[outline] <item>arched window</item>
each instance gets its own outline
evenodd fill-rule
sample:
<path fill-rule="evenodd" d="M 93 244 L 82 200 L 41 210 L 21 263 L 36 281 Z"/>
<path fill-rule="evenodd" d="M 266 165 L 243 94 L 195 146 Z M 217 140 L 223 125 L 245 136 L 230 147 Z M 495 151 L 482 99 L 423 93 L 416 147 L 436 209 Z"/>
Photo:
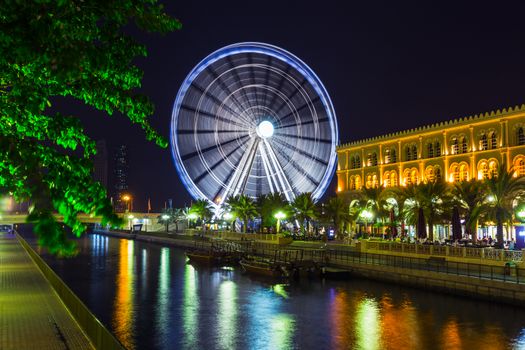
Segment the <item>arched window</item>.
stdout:
<path fill-rule="evenodd" d="M 397 186 L 398 184 L 397 179 L 397 175 L 395 171 L 392 171 L 390 174 L 390 182 L 391 186 Z"/>
<path fill-rule="evenodd" d="M 515 160 L 514 167 L 514 175 L 517 176 L 524 176 L 525 174 L 525 158 L 521 157 L 519 157 L 519 158 Z"/>
<path fill-rule="evenodd" d="M 383 176 L 383 185 L 384 187 L 388 187 L 392 186 L 390 184 L 390 174 L 389 172 L 385 172 Z"/>
<path fill-rule="evenodd" d="M 460 149 L 461 153 L 467 153 L 468 149 L 467 145 L 467 141 L 465 137 L 462 137 L 461 140 L 460 145 Z"/>
<path fill-rule="evenodd" d="M 389 164 L 391 161 L 390 153 L 390 149 L 386 149 L 388 150 L 385 150 L 385 164 Z"/>
<path fill-rule="evenodd" d="M 359 190 L 361 187 L 361 179 L 359 175 L 358 175 L 356 176 L 355 177 L 355 189 Z"/>
<path fill-rule="evenodd" d="M 377 166 L 378 162 L 377 161 L 377 155 L 374 151 L 374 153 L 372 153 L 372 159 L 371 157 L 372 162 L 372 166 Z"/>
<path fill-rule="evenodd" d="M 459 176 L 459 180 L 462 181 L 468 181 L 469 177 L 468 165 L 464 164 L 462 164 L 460 165 Z"/>
<path fill-rule="evenodd" d="M 460 177 L 459 171 L 459 167 L 456 165 L 452 165 L 450 169 L 449 176 L 449 182 L 455 182 L 459 181 Z"/>
<path fill-rule="evenodd" d="M 412 183 L 410 174 L 410 170 L 408 169 L 406 169 L 403 174 L 404 181 L 405 185 L 411 185 Z"/>
<path fill-rule="evenodd" d="M 397 161 L 396 151 L 393 147 L 390 154 L 391 160 L 392 163 L 396 163 Z"/>
<path fill-rule="evenodd" d="M 459 145 L 458 140 L 457 138 L 453 138 L 452 141 L 452 154 L 458 154 L 459 152 Z"/>
<path fill-rule="evenodd" d="M 406 161 L 410 161 L 412 157 L 411 149 L 410 146 L 407 146 L 405 151 L 406 153 Z"/>
<path fill-rule="evenodd" d="M 433 145 L 432 143 L 428 143 L 427 148 L 427 157 L 429 158 L 433 158 L 434 156 L 434 150 Z"/>
<path fill-rule="evenodd" d="M 434 182 L 435 180 L 434 168 L 430 166 L 431 167 L 427 167 L 425 177 L 427 182 Z"/>
<path fill-rule="evenodd" d="M 517 130 L 517 134 L 516 137 L 517 141 L 517 145 L 525 145 L 525 136 L 523 127 L 520 126 Z"/>
<path fill-rule="evenodd" d="M 489 175 L 488 173 L 489 178 L 497 178 L 498 176 L 498 165 L 496 161 L 490 161 L 489 164 Z"/>
<path fill-rule="evenodd" d="M 355 169 L 355 159 L 356 158 L 352 157 L 350 159 L 350 169 Z"/>
<path fill-rule="evenodd" d="M 414 144 L 412 147 L 412 158 L 413 160 L 417 160 L 418 158 L 417 152 L 417 148 Z"/>
<path fill-rule="evenodd" d="M 441 146 L 439 141 L 436 141 L 435 144 L 435 151 L 436 157 L 440 157 L 441 155 Z"/>
<path fill-rule="evenodd" d="M 356 164 L 355 168 L 361 168 L 361 163 L 360 156 L 357 155 L 355 158 L 356 159 L 355 162 L 355 166 Z"/>
<path fill-rule="evenodd" d="M 483 161 L 479 163 L 478 168 L 478 179 L 482 180 L 483 179 L 488 179 L 489 177 L 489 170 L 488 165 L 486 161 Z"/>
<path fill-rule="evenodd" d="M 490 149 L 494 149 L 497 148 L 497 137 L 495 132 L 492 132 L 490 135 L 490 145 L 489 143 Z"/>
<path fill-rule="evenodd" d="M 483 133 L 480 138 L 480 150 L 487 150 L 488 148 L 488 146 L 487 135 Z"/>
<path fill-rule="evenodd" d="M 375 173 L 372 177 L 372 187 L 377 188 L 375 187 L 379 187 L 379 183 L 378 178 L 376 174 Z"/>
<path fill-rule="evenodd" d="M 367 175 L 366 186 L 366 188 L 371 188 L 372 186 L 372 177 L 371 175 Z"/>
<path fill-rule="evenodd" d="M 413 169 L 411 172 L 410 176 L 411 178 L 411 182 L 415 184 L 419 183 L 418 182 L 418 173 L 416 169 Z"/>

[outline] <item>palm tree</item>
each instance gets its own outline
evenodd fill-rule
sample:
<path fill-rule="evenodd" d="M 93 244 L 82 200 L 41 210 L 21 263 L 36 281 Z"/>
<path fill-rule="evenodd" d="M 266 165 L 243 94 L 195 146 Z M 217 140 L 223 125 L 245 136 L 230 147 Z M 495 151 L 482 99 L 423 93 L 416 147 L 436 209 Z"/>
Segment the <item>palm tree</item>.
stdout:
<path fill-rule="evenodd" d="M 304 233 L 306 236 L 306 232 L 309 232 L 310 226 L 310 220 L 317 218 L 316 209 L 316 205 L 311 192 L 306 192 L 299 195 L 295 197 L 291 204 L 291 208 L 294 216 L 296 220 L 298 220 L 305 229 Z"/>
<path fill-rule="evenodd" d="M 455 182 L 452 190 L 452 194 L 458 207 L 462 209 L 465 222 L 465 229 L 467 234 L 472 236 L 475 242 L 477 239 L 477 235 L 474 231 L 479 217 L 483 210 L 484 206 L 480 204 L 485 202 L 487 195 L 485 183 L 472 178 L 470 181 Z"/>
<path fill-rule="evenodd" d="M 513 213 L 513 203 L 515 199 L 524 195 L 525 189 L 525 177 L 514 177 L 514 170 L 508 171 L 505 163 L 503 162 L 499 167 L 497 176 L 493 176 L 492 178 L 486 180 L 486 184 L 488 192 L 488 202 L 490 209 L 488 214 L 495 218 L 497 227 L 496 236 L 497 240 L 497 244 L 500 248 L 503 247 L 503 224 Z"/>
<path fill-rule="evenodd" d="M 209 201 L 204 199 L 200 199 L 196 201 L 195 201 L 190 208 L 189 212 L 192 214 L 196 215 L 198 218 L 202 220 L 203 227 L 204 229 L 206 221 L 213 217 L 213 208 Z"/>
<path fill-rule="evenodd" d="M 288 203 L 282 193 L 275 192 L 264 195 L 258 196 L 256 203 L 256 207 L 259 213 L 259 216 L 261 220 L 260 230 L 262 231 L 264 227 L 269 227 L 274 225 L 276 221 L 274 215 L 278 210 L 287 210 Z"/>
<path fill-rule="evenodd" d="M 432 181 L 434 182 L 422 183 L 417 186 L 416 194 L 419 198 L 420 207 L 425 212 L 428 225 L 428 234 L 430 242 L 434 240 L 433 233 L 433 229 L 434 223 L 437 217 L 444 212 L 444 208 L 449 207 L 450 198 L 448 185 L 443 181 Z"/>
<path fill-rule="evenodd" d="M 339 237 L 342 227 L 345 223 L 349 222 L 350 216 L 349 205 L 340 197 L 331 197 L 325 206 L 325 214 L 332 222 L 334 226 L 336 237 Z"/>
<path fill-rule="evenodd" d="M 401 233 L 404 234 L 405 227 L 405 223 L 408 219 L 413 217 L 417 218 L 417 213 L 413 216 L 414 206 L 416 206 L 416 212 L 418 207 L 417 203 L 416 192 L 417 185 L 411 184 L 406 186 L 391 188 L 385 193 L 392 195 L 397 205 L 397 216 L 401 223 Z"/>
<path fill-rule="evenodd" d="M 250 197 L 243 194 L 242 195 L 232 196 L 229 197 L 226 202 L 228 207 L 231 209 L 235 216 L 241 218 L 243 222 L 243 231 L 245 234 L 249 220 L 257 216 L 257 212 L 256 207 L 254 200 Z"/>
<path fill-rule="evenodd" d="M 169 231 L 169 225 L 174 222 L 174 212 L 173 208 L 164 208 L 161 214 L 157 217 L 158 221 L 158 223 L 163 224 L 165 225 L 167 234 Z"/>
<path fill-rule="evenodd" d="M 374 217 L 373 223 L 374 222 L 380 221 L 384 226 L 385 222 L 385 218 L 387 218 L 389 214 L 388 205 L 386 201 L 387 192 L 385 191 L 383 187 L 372 187 L 370 188 L 363 188 L 360 193 L 361 198 L 365 205 L 366 209 L 370 211 Z"/>

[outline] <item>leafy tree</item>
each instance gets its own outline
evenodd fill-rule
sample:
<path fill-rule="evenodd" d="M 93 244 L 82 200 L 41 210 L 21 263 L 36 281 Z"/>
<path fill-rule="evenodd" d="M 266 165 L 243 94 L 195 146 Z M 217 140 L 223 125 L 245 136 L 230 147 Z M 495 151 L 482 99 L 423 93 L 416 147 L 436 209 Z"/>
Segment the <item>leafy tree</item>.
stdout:
<path fill-rule="evenodd" d="M 332 222 L 334 226 L 336 237 L 340 238 L 341 234 L 344 224 L 349 222 L 350 218 L 350 211 L 348 203 L 343 199 L 339 197 L 333 197 L 328 200 L 325 206 L 325 214 Z"/>
<path fill-rule="evenodd" d="M 75 253 L 75 245 L 66 239 L 65 233 L 52 215 L 53 209 L 64 216 L 64 221 L 77 236 L 87 229 L 76 217 L 81 212 L 103 216 L 103 223 L 122 223 L 114 213 L 103 186 L 91 179 L 92 162 L 88 159 L 96 152 L 94 142 L 85 134 L 78 118 L 48 111 L 52 99 L 61 96 L 79 100 L 90 106 L 108 113 L 120 112 L 142 127 L 148 139 L 165 148 L 168 143 L 154 131 L 146 120 L 153 112 L 153 104 L 145 97 L 134 91 L 141 86 L 142 71 L 133 63 L 137 57 L 146 56 L 146 48 L 123 31 L 132 21 L 139 29 L 149 32 L 167 33 L 180 27 L 180 23 L 167 15 L 155 0 L 147 0 L 39 1 L 3 1 L 0 12 L 0 194 L 11 193 L 17 201 L 32 199 L 33 207 L 27 221 L 35 223 L 34 229 L 39 237 L 39 244 L 48 247 L 51 253 L 66 256 Z"/>
<path fill-rule="evenodd" d="M 497 227 L 496 235 L 497 239 L 497 243 L 499 247 L 503 248 L 503 224 L 511 218 L 513 214 L 513 204 L 514 200 L 525 194 L 525 177 L 514 177 L 514 170 L 508 171 L 505 163 L 502 163 L 499 168 L 497 176 L 493 176 L 492 178 L 486 180 L 486 184 L 488 192 L 489 215 L 495 219 Z"/>
<path fill-rule="evenodd" d="M 166 232 L 169 232 L 169 226 L 173 221 L 174 217 L 173 212 L 173 208 L 166 208 L 162 210 L 161 214 L 157 217 L 158 221 L 158 223 L 163 224 L 164 224 L 166 228 Z"/>
<path fill-rule="evenodd" d="M 243 232 L 246 233 L 247 227 L 249 220 L 257 216 L 256 204 L 252 198 L 246 195 L 242 194 L 241 195 L 231 196 L 226 201 L 227 205 L 235 216 L 241 218 L 243 222 Z"/>
<path fill-rule="evenodd" d="M 192 205 L 189 210 L 189 213 L 192 214 L 196 215 L 202 222 L 204 228 L 205 223 L 210 220 L 213 216 L 213 208 L 209 201 L 204 199 L 200 199 L 195 201 Z"/>
<path fill-rule="evenodd" d="M 264 195 L 259 196 L 256 201 L 256 207 L 260 217 L 261 221 L 261 232 L 264 227 L 271 227 L 276 224 L 276 220 L 274 216 L 277 211 L 281 210 L 286 211 L 288 204 L 287 200 L 282 193 L 275 192 Z"/>
<path fill-rule="evenodd" d="M 459 208 L 461 208 L 464 216 L 466 233 L 472 236 L 474 241 L 476 241 L 477 237 L 476 233 L 474 232 L 478 219 L 483 212 L 485 207 L 482 203 L 485 202 L 487 194 L 485 184 L 478 180 L 472 179 L 469 181 L 465 181 L 455 182 L 453 188 L 451 189 L 454 200 Z"/>
<path fill-rule="evenodd" d="M 427 183 L 422 183 L 416 186 L 416 191 L 417 201 L 421 206 L 425 215 L 428 226 L 428 237 L 430 241 L 434 240 L 433 230 L 436 220 L 445 210 L 445 208 L 450 208 L 450 198 L 448 186 L 444 181 L 432 181 Z"/>
<path fill-rule="evenodd" d="M 310 220 L 317 218 L 317 210 L 316 205 L 311 192 L 305 192 L 307 193 L 302 193 L 295 197 L 290 205 L 294 216 L 300 223 L 305 229 L 304 231 L 305 235 L 310 229 Z"/>

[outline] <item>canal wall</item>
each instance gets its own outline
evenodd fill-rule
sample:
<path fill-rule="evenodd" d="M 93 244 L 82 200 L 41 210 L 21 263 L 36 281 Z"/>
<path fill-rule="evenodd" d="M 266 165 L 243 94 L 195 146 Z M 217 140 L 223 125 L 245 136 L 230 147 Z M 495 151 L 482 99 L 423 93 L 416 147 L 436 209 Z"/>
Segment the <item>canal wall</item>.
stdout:
<path fill-rule="evenodd" d="M 122 345 L 92 313 L 78 297 L 46 263 L 17 232 L 17 238 L 23 247 L 40 270 L 45 278 L 53 288 L 66 307 L 82 329 L 96 349 L 121 350 L 125 349 Z"/>

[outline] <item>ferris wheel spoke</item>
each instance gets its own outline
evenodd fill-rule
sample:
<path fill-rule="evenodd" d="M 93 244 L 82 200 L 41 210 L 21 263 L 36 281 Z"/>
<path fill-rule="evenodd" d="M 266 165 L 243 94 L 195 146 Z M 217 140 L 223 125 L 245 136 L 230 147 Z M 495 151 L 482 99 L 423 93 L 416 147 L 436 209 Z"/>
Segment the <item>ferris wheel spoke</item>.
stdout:
<path fill-rule="evenodd" d="M 202 129 L 179 129 L 177 132 L 182 135 L 187 134 L 217 134 L 238 133 L 247 133 L 247 130 L 243 129 L 238 129 L 230 130 L 226 129 L 222 130 Z"/>
<path fill-rule="evenodd" d="M 276 131 L 274 135 L 276 135 L 280 136 L 284 138 L 294 138 L 302 140 L 306 140 L 323 143 L 327 144 L 331 144 L 333 140 L 329 139 L 324 139 L 307 136 L 292 134 L 286 134 L 277 132 Z"/>
<path fill-rule="evenodd" d="M 226 93 L 228 95 L 226 96 L 231 96 L 235 105 L 239 110 L 243 110 L 242 104 L 233 93 L 230 88 L 230 87 L 226 85 L 221 76 L 210 66 L 209 67 L 208 65 L 207 70 L 214 79 Z"/>
<path fill-rule="evenodd" d="M 286 141 L 281 140 L 278 138 L 274 138 L 273 141 L 289 149 L 294 152 L 297 152 L 306 157 L 315 161 L 324 166 L 328 166 L 328 162 L 314 155 L 310 152 L 307 152 L 286 142 Z"/>
<path fill-rule="evenodd" d="M 242 115 L 238 112 L 234 110 L 228 105 L 225 104 L 214 95 L 194 82 L 192 82 L 191 86 L 196 89 L 204 96 L 205 96 L 215 103 L 215 105 L 220 107 L 226 110 L 232 116 L 239 118 L 237 119 L 246 122 L 246 121 Z M 249 125 L 245 125 L 243 126 L 247 126 Z"/>
<path fill-rule="evenodd" d="M 324 118 L 313 119 L 303 122 L 299 123 L 301 127 L 307 125 L 316 123 L 318 124 L 329 121 L 329 118 L 327 117 L 322 117 Z M 297 123 L 290 123 L 288 124 L 282 124 L 275 127 L 276 131 L 278 129 L 283 129 L 293 127 L 295 128 L 299 126 L 298 125 Z"/>
<path fill-rule="evenodd" d="M 237 71 L 237 68 L 232 59 L 229 55 L 226 59 L 231 68 L 230 70 L 236 82 L 242 82 L 242 81 Z M 248 96 L 243 86 L 242 85 L 240 89 L 239 90 L 242 96 L 243 101 L 249 104 L 249 108 L 243 107 L 244 110 L 249 109 L 251 109 L 253 106 L 251 99 Z"/>
<path fill-rule="evenodd" d="M 279 81 L 277 85 L 276 91 L 282 91 L 282 88 L 287 79 L 287 75 L 288 76 L 291 69 L 291 65 L 287 65 L 283 73 L 281 73 Z M 269 105 L 272 106 L 274 106 L 278 96 L 278 94 L 274 93 L 273 94 L 272 99 Z"/>
<path fill-rule="evenodd" d="M 296 88 L 290 95 L 286 96 L 286 100 L 283 99 L 282 103 L 280 105 L 275 111 L 277 115 L 279 115 L 283 108 L 287 105 L 287 101 L 288 101 L 292 102 L 293 98 L 295 98 L 296 95 L 302 91 L 304 91 L 303 85 L 309 81 L 305 78 L 304 77 L 300 84 Z"/>
<path fill-rule="evenodd" d="M 322 99 L 318 96 L 315 97 L 315 98 L 308 101 L 302 105 L 298 108 L 295 108 L 287 114 L 281 118 L 280 119 L 281 122 L 287 119 L 292 116 L 296 115 L 296 114 L 300 115 L 299 111 L 300 112 L 301 112 L 306 108 L 312 106 L 312 108 L 315 104 L 316 103 L 320 101 Z"/>
<path fill-rule="evenodd" d="M 277 176 L 281 189 L 288 201 L 292 201 L 294 199 L 295 195 L 293 187 L 291 186 L 285 173 L 274 152 L 271 146 L 268 141 L 264 138 L 263 142 L 267 152 L 269 163 L 273 168 Z"/>
<path fill-rule="evenodd" d="M 189 105 L 181 104 L 179 108 L 192 113 L 195 113 L 201 116 L 206 117 L 210 119 L 217 120 L 222 122 L 240 127 L 244 128 L 242 129 L 247 129 L 246 125 L 235 121 L 228 118 L 222 117 L 207 111 L 190 106 Z"/>
<path fill-rule="evenodd" d="M 270 93 L 270 90 L 267 88 L 269 85 L 270 69 L 265 68 L 265 75 L 263 87 L 264 87 L 264 95 L 263 102 L 262 106 L 268 106 L 267 104 L 267 100 Z M 268 55 L 266 58 L 266 67 L 271 67 L 272 60 L 272 56 Z"/>
<path fill-rule="evenodd" d="M 300 174 L 304 176 L 312 185 L 317 186 L 319 183 L 316 179 L 312 177 L 308 171 L 303 167 L 298 164 L 290 155 L 282 151 L 278 148 L 277 147 L 277 151 L 280 155 L 284 159 Z"/>
<path fill-rule="evenodd" d="M 197 184 L 201 181 L 208 175 L 212 172 L 220 165 L 225 163 L 227 161 L 224 159 L 229 159 L 234 153 L 239 151 L 239 147 L 236 147 L 228 153 L 223 157 L 222 157 L 216 162 L 211 166 L 203 172 L 194 178 L 194 182 Z"/>
<path fill-rule="evenodd" d="M 220 148 L 225 146 L 233 142 L 238 141 L 239 141 L 248 137 L 250 135 L 246 135 L 239 138 L 233 138 L 226 141 L 209 146 L 203 149 L 199 149 L 195 151 L 181 156 L 181 161 L 186 161 L 200 154 L 204 154 L 212 150 Z"/>

